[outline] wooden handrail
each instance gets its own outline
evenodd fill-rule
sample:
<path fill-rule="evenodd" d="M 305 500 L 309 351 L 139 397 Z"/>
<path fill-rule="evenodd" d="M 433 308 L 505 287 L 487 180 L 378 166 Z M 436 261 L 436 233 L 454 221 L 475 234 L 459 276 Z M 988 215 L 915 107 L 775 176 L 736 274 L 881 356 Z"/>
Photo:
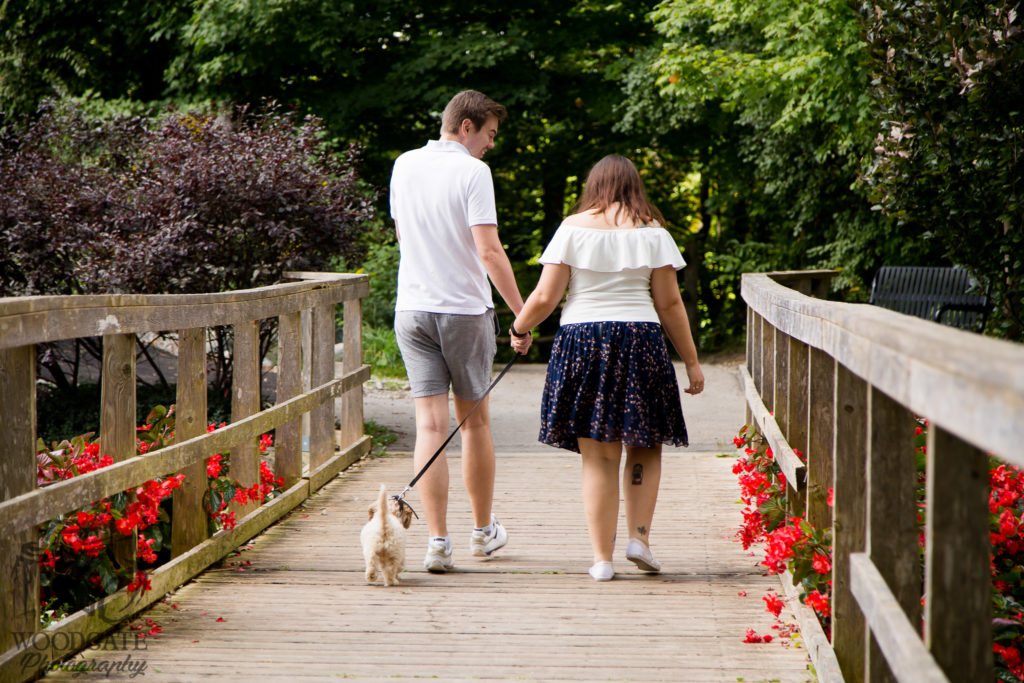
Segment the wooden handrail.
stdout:
<path fill-rule="evenodd" d="M 824 295 L 821 286 L 803 282 L 799 273 L 742 275 L 742 295 L 748 306 L 746 383 L 749 421 L 757 423 L 787 472 L 789 496 L 815 526 L 833 526 L 832 646 L 811 651 L 820 679 L 857 681 L 891 674 L 897 680 L 992 680 L 992 668 L 988 520 L 988 453 L 1023 466 L 1024 416 L 1024 347 L 970 333 L 863 304 L 850 304 L 809 297 L 800 291 Z M 913 431 L 916 416 L 928 418 L 924 583 L 919 562 Z M 806 453 L 806 467 L 800 472 L 788 456 L 794 447 Z M 824 506 L 823 493 L 834 487 L 835 507 Z M 820 283 L 820 270 L 807 276 Z M 902 642 L 911 633 L 915 643 Z"/>
<path fill-rule="evenodd" d="M 369 293 L 366 275 L 326 273 L 285 273 L 288 283 L 234 292 L 186 295 L 118 295 L 0 298 L 0 526 L 5 532 L 0 538 L 0 680 L 26 680 L 95 639 L 218 560 L 297 505 L 344 468 L 370 451 L 370 438 L 362 433 L 362 385 L 369 377 L 369 366 L 361 364 L 361 298 Z M 40 632 L 38 628 L 39 567 L 34 554 L 21 551 L 38 547 L 37 524 L 174 471 L 186 473 L 185 485 L 173 495 L 172 559 L 152 573 L 153 591 L 129 595 L 124 589 Z M 35 426 L 35 344 L 98 334 L 104 337 L 100 437 L 102 450 L 114 456 L 114 465 L 39 489 L 36 483 Z M 135 343 L 137 334 L 170 330 L 178 333 L 177 443 L 142 456 L 135 455 Z M 202 498 L 206 485 L 205 459 L 217 452 L 232 451 L 230 475 L 248 489 L 259 480 L 258 435 L 276 429 L 275 472 L 285 479 L 285 493 L 267 504 L 238 506 L 239 526 L 208 538 Z M 207 434 L 205 327 L 234 326 L 232 424 Z M 277 405 L 259 411 L 258 321 L 279 318 L 279 363 Z M 335 305 L 344 303 L 345 357 L 337 378 L 334 359 Z M 341 443 L 335 441 L 333 400 L 340 398 L 343 406 Z M 119 557 L 135 559 L 135 540 L 129 536 L 114 547 Z M 302 469 L 303 418 L 308 415 L 309 463 Z M 16 642 L 15 633 L 36 635 Z M 310 380 L 304 391 L 301 376 L 306 372 Z"/>

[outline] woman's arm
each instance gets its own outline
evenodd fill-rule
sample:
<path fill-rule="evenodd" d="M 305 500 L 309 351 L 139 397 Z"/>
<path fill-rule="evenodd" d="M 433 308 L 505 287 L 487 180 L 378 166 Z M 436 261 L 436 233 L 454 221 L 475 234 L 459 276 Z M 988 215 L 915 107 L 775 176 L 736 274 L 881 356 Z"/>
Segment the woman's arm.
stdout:
<path fill-rule="evenodd" d="M 560 302 L 568 284 L 570 273 L 570 267 L 563 264 L 545 264 L 537 286 L 527 299 L 525 304 L 513 323 L 514 329 L 521 334 L 526 334 L 551 314 Z M 513 347 L 520 353 L 524 353 L 528 349 L 531 337 L 524 338 L 526 347 L 522 350 L 516 345 L 517 337 L 512 337 Z M 524 342 L 520 342 L 521 347 Z"/>
<path fill-rule="evenodd" d="M 690 386 L 684 392 L 692 394 L 700 393 L 704 385 L 704 377 L 699 364 L 696 347 L 691 332 L 687 314 L 679 292 L 675 270 L 671 265 L 653 270 L 651 278 L 651 289 L 654 306 L 662 326 L 677 352 L 685 364 Z"/>

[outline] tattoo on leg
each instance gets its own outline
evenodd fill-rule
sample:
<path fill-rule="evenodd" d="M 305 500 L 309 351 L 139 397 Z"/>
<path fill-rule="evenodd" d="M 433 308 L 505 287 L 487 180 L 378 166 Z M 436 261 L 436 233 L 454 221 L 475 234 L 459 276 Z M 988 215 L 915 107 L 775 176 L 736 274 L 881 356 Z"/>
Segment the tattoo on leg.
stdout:
<path fill-rule="evenodd" d="M 641 485 L 643 481 L 643 466 L 638 463 L 633 466 L 632 471 L 632 485 Z"/>
<path fill-rule="evenodd" d="M 641 537 L 646 537 L 647 533 L 648 530 L 647 530 L 646 526 L 640 525 L 642 526 L 637 527 L 637 531 L 638 531 Z"/>

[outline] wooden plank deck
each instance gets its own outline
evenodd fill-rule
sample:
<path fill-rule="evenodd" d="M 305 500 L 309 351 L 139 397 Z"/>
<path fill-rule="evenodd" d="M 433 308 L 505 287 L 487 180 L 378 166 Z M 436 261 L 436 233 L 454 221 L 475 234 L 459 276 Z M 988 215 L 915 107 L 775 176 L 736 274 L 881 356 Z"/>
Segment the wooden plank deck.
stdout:
<path fill-rule="evenodd" d="M 401 586 L 391 588 L 365 584 L 358 538 L 367 507 L 382 482 L 399 491 L 412 475 L 411 455 L 403 453 L 365 460 L 342 474 L 299 508 L 225 561 L 175 592 L 125 627 L 110 650 L 99 644 L 47 676 L 47 680 L 115 680 L 180 681 L 211 679 L 239 681 L 427 678 L 445 681 L 481 680 L 590 681 L 814 681 L 809 659 L 799 637 L 762 644 L 742 643 L 746 629 L 778 635 L 760 597 L 771 588 L 781 593 L 778 577 L 766 576 L 733 538 L 741 517 L 731 459 L 703 453 L 666 452 L 661 494 L 650 539 L 665 573 L 645 576 L 622 557 L 624 543 L 618 543 L 615 581 L 599 583 L 589 578 L 590 552 L 580 498 L 578 457 L 553 451 L 499 454 L 495 511 L 509 529 L 510 544 L 491 560 L 478 561 L 467 552 L 471 520 L 455 454 L 450 458 L 453 485 L 449 515 L 457 572 L 436 576 L 421 570 L 426 541 L 426 524 L 413 521 Z M 126 648 L 133 626 L 158 624 L 163 632 Z M 420 511 L 416 491 L 408 499 Z M 787 609 L 781 619 L 796 622 Z"/>

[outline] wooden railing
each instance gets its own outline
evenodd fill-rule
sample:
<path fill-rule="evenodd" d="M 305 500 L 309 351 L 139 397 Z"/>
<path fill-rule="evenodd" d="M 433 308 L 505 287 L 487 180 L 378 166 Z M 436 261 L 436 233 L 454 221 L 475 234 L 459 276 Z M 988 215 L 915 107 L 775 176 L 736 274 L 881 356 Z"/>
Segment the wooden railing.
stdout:
<path fill-rule="evenodd" d="M 369 367 L 361 364 L 361 298 L 369 292 L 367 276 L 323 273 L 288 273 L 284 284 L 227 293 L 187 295 L 124 295 L 0 298 L 0 646 L 0 681 L 30 680 L 51 663 L 70 655 L 194 576 L 281 517 L 370 449 L 370 438 L 363 434 L 362 385 L 369 377 Z M 171 560 L 151 573 L 152 589 L 145 593 L 122 590 L 39 631 L 39 524 L 162 475 L 185 473 L 184 486 L 173 495 Z M 35 344 L 99 335 L 103 337 L 100 440 L 102 453 L 113 456 L 113 465 L 41 488 L 37 486 Z M 176 442 L 144 456 L 136 455 L 136 334 L 177 330 Z M 202 502 L 206 484 L 205 458 L 230 449 L 230 477 L 250 488 L 259 478 L 259 436 L 275 428 L 275 474 L 284 478 L 284 493 L 267 503 L 238 508 L 238 524 L 207 538 L 207 515 Z M 205 328 L 222 325 L 233 326 L 232 422 L 207 434 Z M 260 411 L 259 321 L 277 317 L 279 324 L 277 397 L 275 406 Z M 335 306 L 344 301 L 344 354 L 341 377 L 335 377 Z M 334 435 L 334 398 L 343 401 L 339 444 Z M 308 414 L 308 468 L 303 466 L 303 417 Z M 134 546 L 124 556 L 135 558 Z"/>
<path fill-rule="evenodd" d="M 993 680 L 988 482 L 988 454 L 1022 467 L 1024 461 L 1024 347 L 862 304 L 833 303 L 805 295 L 827 292 L 828 272 L 743 274 L 742 295 L 748 306 L 746 385 L 748 414 L 768 440 L 788 480 L 790 497 L 816 527 L 833 526 L 832 642 L 824 638 L 811 611 L 797 603 L 802 629 L 820 680 L 870 680 L 980 682 Z M 924 571 L 919 558 L 914 437 L 915 417 L 927 418 Z M 834 488 L 834 508 L 824 504 L 828 488 Z M 806 453 L 806 465 L 792 451 Z"/>

